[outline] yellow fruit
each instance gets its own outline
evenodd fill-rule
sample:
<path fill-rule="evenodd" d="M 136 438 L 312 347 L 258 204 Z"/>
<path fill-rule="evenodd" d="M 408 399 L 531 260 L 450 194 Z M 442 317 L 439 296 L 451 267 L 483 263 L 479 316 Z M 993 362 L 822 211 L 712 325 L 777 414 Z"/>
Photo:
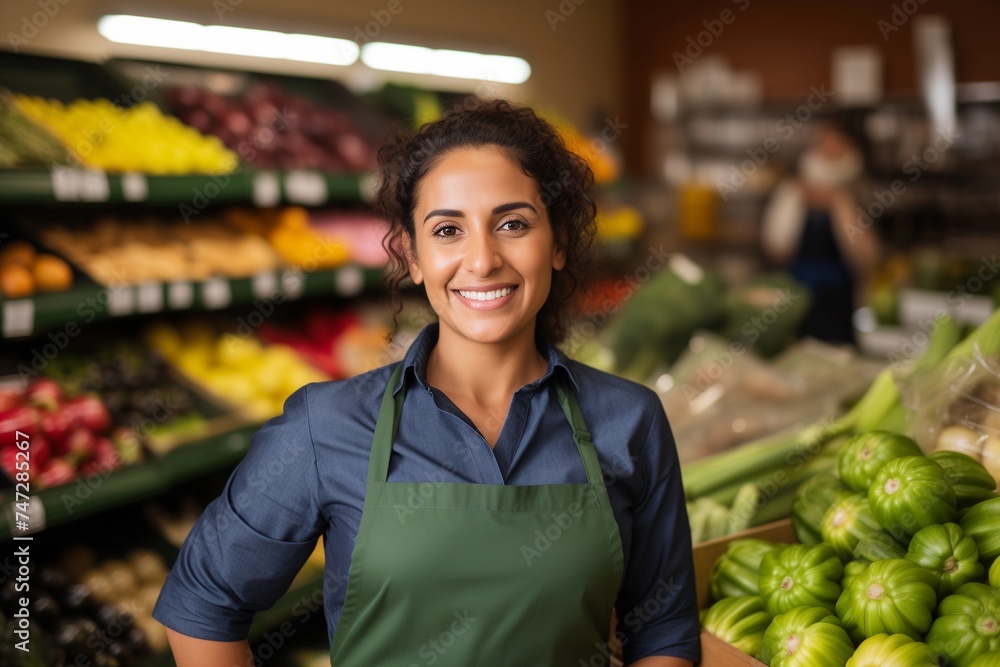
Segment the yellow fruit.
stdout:
<path fill-rule="evenodd" d="M 240 336 L 226 333 L 216 341 L 215 350 L 215 358 L 219 364 L 236 367 L 244 367 L 248 364 L 256 363 L 257 359 L 263 352 L 263 348 L 256 338 Z"/>

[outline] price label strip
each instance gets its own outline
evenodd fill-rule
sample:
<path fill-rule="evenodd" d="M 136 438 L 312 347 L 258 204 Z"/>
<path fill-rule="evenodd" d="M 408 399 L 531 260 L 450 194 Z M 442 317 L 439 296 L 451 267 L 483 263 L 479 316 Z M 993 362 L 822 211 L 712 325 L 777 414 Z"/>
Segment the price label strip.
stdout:
<path fill-rule="evenodd" d="M 130 172 L 121 175 L 122 196 L 127 201 L 145 201 L 148 197 L 148 183 L 145 175 L 141 173 Z"/>
<path fill-rule="evenodd" d="M 108 289 L 108 311 L 111 316 L 123 316 L 132 314 L 135 310 L 135 290 L 131 287 L 116 287 Z"/>
<path fill-rule="evenodd" d="M 291 299 L 299 298 L 304 293 L 305 280 L 304 275 L 301 270 L 293 269 L 288 269 L 283 271 L 281 276 L 282 290 L 286 298 Z"/>
<path fill-rule="evenodd" d="M 205 307 L 211 309 L 219 309 L 227 306 L 231 303 L 232 297 L 229 279 L 218 277 L 214 277 L 206 280 L 202 283 L 202 296 Z"/>
<path fill-rule="evenodd" d="M 164 302 L 164 292 L 162 284 L 158 282 L 149 282 L 138 285 L 137 290 L 138 312 L 145 313 L 158 312 L 163 310 Z"/>
<path fill-rule="evenodd" d="M 79 196 L 81 201 L 90 202 L 103 202 L 108 200 L 110 196 L 110 186 L 107 174 L 97 170 L 87 169 L 79 172 L 80 178 Z"/>
<path fill-rule="evenodd" d="M 2 333 L 4 338 L 9 338 L 29 336 L 33 333 L 33 327 L 35 311 L 35 302 L 31 299 L 21 299 L 17 300 L 3 300 L 3 312 Z"/>
<path fill-rule="evenodd" d="M 262 207 L 272 207 L 277 205 L 280 201 L 281 194 L 278 176 L 274 172 L 266 171 L 255 174 L 252 189 L 253 187 L 252 198 L 255 206 Z"/>
<path fill-rule="evenodd" d="M 259 299 L 269 299 L 273 297 L 277 287 L 277 277 L 274 271 L 264 271 L 253 275 L 251 284 L 253 296 Z"/>
<path fill-rule="evenodd" d="M 285 191 L 286 199 L 291 203 L 305 205 L 317 205 L 327 202 L 328 196 L 326 181 L 323 175 L 317 172 L 307 171 L 291 171 L 286 174 L 285 181 Z"/>
<path fill-rule="evenodd" d="M 193 285 L 188 281 L 174 281 L 169 283 L 167 300 L 168 304 L 171 309 L 180 310 L 190 308 L 194 299 Z"/>
<path fill-rule="evenodd" d="M 348 297 L 357 295 L 362 292 L 364 285 L 364 275 L 358 266 L 345 266 L 334 272 L 334 277 L 335 289 L 338 295 Z"/>

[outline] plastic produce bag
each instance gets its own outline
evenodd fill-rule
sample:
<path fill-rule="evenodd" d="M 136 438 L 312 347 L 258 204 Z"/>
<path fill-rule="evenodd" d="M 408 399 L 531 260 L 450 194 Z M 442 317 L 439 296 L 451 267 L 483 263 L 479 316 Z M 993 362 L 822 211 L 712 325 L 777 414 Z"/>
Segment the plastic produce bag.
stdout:
<path fill-rule="evenodd" d="M 909 434 L 926 452 L 942 449 L 962 452 L 981 462 L 996 479 L 1000 480 L 1000 356 L 985 357 L 977 350 L 971 355 L 957 358 L 921 373 L 913 374 L 901 383 L 900 391 L 903 404 L 912 411 L 912 428 Z"/>

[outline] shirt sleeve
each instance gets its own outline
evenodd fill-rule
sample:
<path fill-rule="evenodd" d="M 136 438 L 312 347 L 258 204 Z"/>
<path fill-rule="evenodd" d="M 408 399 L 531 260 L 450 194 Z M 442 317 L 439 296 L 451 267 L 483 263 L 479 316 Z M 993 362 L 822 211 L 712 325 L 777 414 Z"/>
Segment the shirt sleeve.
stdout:
<path fill-rule="evenodd" d="M 188 636 L 217 641 L 234 641 L 246 638 L 255 613 L 271 606 L 285 591 L 313 549 L 326 524 L 318 500 L 318 477 L 307 412 L 308 384 L 286 398 L 282 414 L 267 421 L 252 437 L 248 453 L 232 473 L 222 494 L 209 504 L 186 539 L 153 609 L 153 617 L 165 626 Z"/>
<path fill-rule="evenodd" d="M 653 418 L 640 462 L 643 467 L 644 486 L 634 505 L 631 548 L 625 576 L 616 607 L 618 622 L 617 628 L 626 665 L 648 656 L 673 656 L 698 661 L 700 657 L 700 634 L 690 532 L 676 446 L 664 410 L 658 398 L 650 391 L 653 404 L 648 406 Z"/>

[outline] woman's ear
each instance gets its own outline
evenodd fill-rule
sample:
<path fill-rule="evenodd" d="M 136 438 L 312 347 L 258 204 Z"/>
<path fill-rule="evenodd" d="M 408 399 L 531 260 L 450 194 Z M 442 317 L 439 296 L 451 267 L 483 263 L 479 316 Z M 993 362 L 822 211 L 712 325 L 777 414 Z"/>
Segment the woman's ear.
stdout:
<path fill-rule="evenodd" d="M 560 270 L 564 268 L 566 264 L 566 254 L 563 246 L 561 244 L 556 246 L 553 255 L 553 268 L 556 270 Z"/>
<path fill-rule="evenodd" d="M 416 260 L 416 255 L 414 245 L 410 236 L 404 232 L 401 238 L 402 249 L 406 260 L 410 277 L 415 285 L 420 285 L 423 281 L 423 276 L 418 263 Z"/>
<path fill-rule="evenodd" d="M 560 270 L 564 268 L 566 264 L 566 254 L 565 250 L 566 246 L 565 233 L 561 230 L 556 230 L 554 237 L 554 247 L 552 264 L 554 270 Z"/>

